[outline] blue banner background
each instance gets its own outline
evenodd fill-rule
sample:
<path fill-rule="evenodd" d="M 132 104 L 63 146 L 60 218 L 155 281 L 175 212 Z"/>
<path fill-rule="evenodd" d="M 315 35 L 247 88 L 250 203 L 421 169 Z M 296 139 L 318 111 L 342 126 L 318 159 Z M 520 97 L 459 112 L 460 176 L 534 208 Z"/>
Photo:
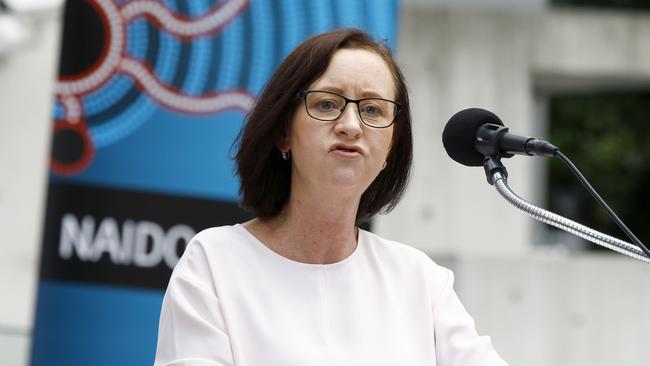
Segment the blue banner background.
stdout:
<path fill-rule="evenodd" d="M 54 110 L 53 161 L 49 184 L 94 186 L 234 202 L 238 200 L 238 182 L 233 173 L 233 162 L 228 158 L 230 147 L 244 120 L 244 112 L 231 109 L 199 114 L 168 108 L 130 74 L 118 70 L 91 91 L 71 95 L 58 92 Z M 150 18 L 140 17 L 124 20 L 124 47 L 120 55 L 135 60 L 148 67 L 160 83 L 181 96 L 194 97 L 230 90 L 240 90 L 254 96 L 261 90 L 274 69 L 292 49 L 309 36 L 338 27 L 355 27 L 363 29 L 394 48 L 396 39 L 397 0 L 254 0 L 220 30 L 191 37 L 181 37 L 170 32 Z M 136 365 L 151 364 L 154 358 L 158 320 L 163 291 L 147 289 L 41 278 L 39 285 L 31 365 Z M 160 3 L 173 13 L 186 19 L 201 17 L 216 7 L 223 6 L 229 1 L 201 0 L 165 0 Z M 58 131 L 80 134 L 85 140 L 84 151 L 74 160 L 57 159 Z M 98 14 L 106 10 L 99 3 L 109 3 L 116 9 L 124 9 L 128 1 L 87 1 Z M 69 97 L 81 107 L 80 120 L 73 120 L 72 108 L 65 102 Z M 49 265 L 43 260 L 42 268 Z"/>

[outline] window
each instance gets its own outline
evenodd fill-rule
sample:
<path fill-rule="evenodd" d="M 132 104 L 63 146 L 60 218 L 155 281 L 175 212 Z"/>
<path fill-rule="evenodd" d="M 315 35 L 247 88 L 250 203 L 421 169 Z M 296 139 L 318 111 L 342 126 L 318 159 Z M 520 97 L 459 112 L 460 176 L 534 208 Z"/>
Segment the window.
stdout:
<path fill-rule="evenodd" d="M 647 221 L 650 214 L 650 92 L 636 93 L 608 93 L 584 95 L 553 95 L 549 101 L 549 141 L 559 147 L 576 165 L 610 206 L 641 241 L 647 244 L 650 240 L 650 226 Z M 549 159 L 548 182 L 548 206 L 550 210 L 610 235 L 630 242 L 566 167 L 558 159 Z M 588 248 L 596 248 L 590 244 Z"/>

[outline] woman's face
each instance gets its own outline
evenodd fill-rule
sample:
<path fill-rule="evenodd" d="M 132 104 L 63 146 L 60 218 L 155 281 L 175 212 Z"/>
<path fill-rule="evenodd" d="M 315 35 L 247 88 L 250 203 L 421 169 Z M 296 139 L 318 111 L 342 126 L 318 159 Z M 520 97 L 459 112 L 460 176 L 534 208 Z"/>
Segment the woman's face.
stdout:
<path fill-rule="evenodd" d="M 349 103 L 340 117 L 333 121 L 323 121 L 313 118 L 306 112 L 305 104 L 302 100 L 291 121 L 288 135 L 283 148 L 290 148 L 292 163 L 292 191 L 299 187 L 320 193 L 355 193 L 359 197 L 372 182 L 382 169 L 390 149 L 394 125 L 386 128 L 376 128 L 365 125 L 360 119 L 357 104 Z M 377 53 L 363 49 L 341 49 L 335 52 L 324 74 L 306 89 L 309 90 L 330 91 L 354 100 L 374 97 L 395 100 L 395 86 L 389 67 Z"/>

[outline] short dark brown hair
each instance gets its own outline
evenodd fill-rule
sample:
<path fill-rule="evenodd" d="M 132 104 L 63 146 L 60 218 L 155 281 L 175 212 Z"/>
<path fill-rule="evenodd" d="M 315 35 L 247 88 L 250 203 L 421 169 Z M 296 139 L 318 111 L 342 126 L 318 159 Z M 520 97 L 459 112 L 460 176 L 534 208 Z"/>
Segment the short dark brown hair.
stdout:
<path fill-rule="evenodd" d="M 396 100 L 401 106 L 394 123 L 392 145 L 387 160 L 387 165 L 379 174 L 362 195 L 357 213 L 357 222 L 368 219 L 384 208 L 387 213 L 396 206 L 406 190 L 412 161 L 412 145 L 411 120 L 408 94 L 403 75 L 393 59 L 389 49 L 382 43 L 375 42 L 363 31 L 356 29 L 340 29 L 314 36 L 306 40 L 288 55 L 269 80 L 248 117 L 233 146 L 236 150 L 236 173 L 241 179 L 240 193 L 242 206 L 251 211 L 261 219 L 273 217 L 281 211 L 289 199 L 291 182 L 291 160 L 283 160 L 278 147 L 289 129 L 291 119 L 299 103 L 298 94 L 325 72 L 334 53 L 340 49 L 364 49 L 377 53 L 387 64 L 394 79 Z"/>

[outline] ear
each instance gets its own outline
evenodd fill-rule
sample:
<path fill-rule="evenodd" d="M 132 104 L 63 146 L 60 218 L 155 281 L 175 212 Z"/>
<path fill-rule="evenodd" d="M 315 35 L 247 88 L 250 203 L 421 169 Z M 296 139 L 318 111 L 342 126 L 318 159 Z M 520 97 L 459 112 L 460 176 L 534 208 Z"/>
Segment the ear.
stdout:
<path fill-rule="evenodd" d="M 281 136 L 279 140 L 276 144 L 277 148 L 281 151 L 288 151 L 290 150 L 290 146 L 288 134 L 285 133 L 283 136 Z"/>

